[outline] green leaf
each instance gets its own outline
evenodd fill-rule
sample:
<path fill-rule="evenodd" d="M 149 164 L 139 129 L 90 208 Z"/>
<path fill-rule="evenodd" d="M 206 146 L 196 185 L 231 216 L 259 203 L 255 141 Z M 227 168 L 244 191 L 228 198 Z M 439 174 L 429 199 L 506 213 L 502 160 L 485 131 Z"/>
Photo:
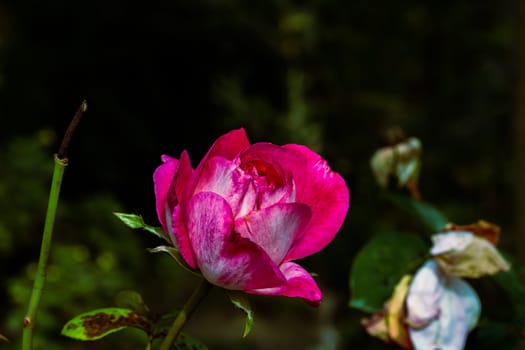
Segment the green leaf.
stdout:
<path fill-rule="evenodd" d="M 411 273 L 424 261 L 428 253 L 429 247 L 418 235 L 408 233 L 392 232 L 380 234 L 374 237 L 363 247 L 354 260 L 350 276 L 350 285 L 351 293 L 350 306 L 367 312 L 374 313 L 383 309 L 383 305 L 390 297 L 396 284 L 404 274 Z"/>
<path fill-rule="evenodd" d="M 171 244 L 172 242 L 170 238 L 166 232 L 162 228 L 158 227 L 151 226 L 146 224 L 143 219 L 141 215 L 122 213 L 114 212 L 114 215 L 121 220 L 124 224 L 133 229 L 143 229 L 163 239 Z"/>
<path fill-rule="evenodd" d="M 132 310 L 141 315 L 147 316 L 150 312 L 149 307 L 145 303 L 142 297 L 138 292 L 130 290 L 120 291 L 116 297 L 116 303 L 117 307 L 128 308 Z"/>
<path fill-rule="evenodd" d="M 438 210 L 429 203 L 403 196 L 390 194 L 385 197 L 392 203 L 417 219 L 432 233 L 436 233 L 442 230 L 450 221 Z"/>
<path fill-rule="evenodd" d="M 145 317 L 136 313 L 133 310 L 124 308 L 103 308 L 94 310 L 78 315 L 66 323 L 62 329 L 61 334 L 74 339 L 90 341 L 102 338 L 107 335 L 126 328 L 131 327 L 142 329 L 147 332 L 151 325 L 149 320 Z"/>
<path fill-rule="evenodd" d="M 1 334 L 0 335 L 0 341 L 3 341 L 8 342 L 9 341 L 8 338 L 7 338 Z"/>
<path fill-rule="evenodd" d="M 192 337 L 185 333 L 180 333 L 182 334 L 179 334 L 173 346 L 173 349 L 180 350 L 185 350 L 189 349 L 196 350 L 208 350 L 209 348 L 200 341 L 197 339 Z"/>
<path fill-rule="evenodd" d="M 226 291 L 233 305 L 240 309 L 246 313 L 246 319 L 245 326 L 243 334 L 243 337 L 246 337 L 250 332 L 252 328 L 254 319 L 254 315 L 249 302 L 245 294 L 240 292 L 230 291 Z"/>
<path fill-rule="evenodd" d="M 513 268 L 507 271 L 502 271 L 492 277 L 499 287 L 505 292 L 506 296 L 512 304 L 515 317 L 514 321 L 520 325 L 520 327 L 525 327 L 525 287 L 519 274 L 516 270 L 520 267 L 518 261 L 513 261 Z"/>

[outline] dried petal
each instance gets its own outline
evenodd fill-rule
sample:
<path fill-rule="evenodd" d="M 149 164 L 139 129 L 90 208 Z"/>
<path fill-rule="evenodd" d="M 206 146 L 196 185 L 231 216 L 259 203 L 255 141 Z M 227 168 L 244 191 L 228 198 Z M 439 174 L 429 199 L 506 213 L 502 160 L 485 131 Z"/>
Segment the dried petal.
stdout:
<path fill-rule="evenodd" d="M 451 223 L 447 224 L 443 231 L 445 232 L 454 231 L 467 231 L 471 232 L 477 236 L 483 237 L 495 245 L 498 245 L 501 230 L 499 226 L 480 219 L 477 223 L 466 225 L 458 225 Z"/>
<path fill-rule="evenodd" d="M 505 260 L 492 243 L 485 239 L 466 231 L 451 231 L 447 233 L 434 235 L 432 238 L 434 245 L 431 249 L 431 253 L 438 262 L 440 267 L 446 274 L 461 277 L 478 278 L 487 275 L 492 275 L 500 271 L 505 271 L 510 269 L 510 264 Z"/>

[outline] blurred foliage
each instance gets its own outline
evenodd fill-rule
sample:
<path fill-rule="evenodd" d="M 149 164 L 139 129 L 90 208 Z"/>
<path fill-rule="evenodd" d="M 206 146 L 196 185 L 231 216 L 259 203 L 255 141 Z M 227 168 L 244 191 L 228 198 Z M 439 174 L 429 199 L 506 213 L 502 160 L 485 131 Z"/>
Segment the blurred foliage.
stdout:
<path fill-rule="evenodd" d="M 162 153 L 178 156 L 184 148 L 197 160 L 224 130 L 244 126 L 253 141 L 304 143 L 317 150 L 347 179 L 352 196 L 348 222 L 327 250 L 300 263 L 316 273 L 326 299 L 319 310 L 311 311 L 291 300 L 255 298 L 252 304 L 257 317 L 251 335 L 240 341 L 244 314 L 232 309 L 222 295 L 210 298 L 226 308 L 214 308 L 211 302 L 202 306 L 212 314 L 196 313 L 197 323 L 206 329 L 203 341 L 213 349 L 254 348 L 389 349 L 363 332 L 359 312 L 349 311 L 347 277 L 353 258 L 376 232 L 404 230 L 419 232 L 420 225 L 391 206 L 374 185 L 368 162 L 375 149 L 387 143 L 385 130 L 398 125 L 424 143 L 419 185 L 426 201 L 436 204 L 453 222 L 473 222 L 482 217 L 502 225 L 502 248 L 514 252 L 513 174 L 515 169 L 512 134 L 515 76 L 516 1 L 342 1 L 330 0 L 241 2 L 236 0 L 158 1 L 137 4 L 122 0 L 65 1 L 7 0 L 0 3 L 0 261 L 1 281 L 0 332 L 12 341 L 6 346 L 16 348 L 38 251 L 52 166 L 52 155 L 73 111 L 84 97 L 91 106 L 71 145 L 51 258 L 52 268 L 36 333 L 40 342 L 45 336 L 47 349 L 91 349 L 94 345 L 72 342 L 57 335 L 64 322 L 80 312 L 113 305 L 113 298 L 121 289 L 138 289 L 152 308 L 163 311 L 177 306 L 190 294 L 194 281 L 166 255 L 148 255 L 144 248 L 158 245 L 158 241 L 122 227 L 111 213 L 120 210 L 142 214 L 146 222 L 156 224 L 151 177 Z M 469 339 L 485 349 L 497 338 L 499 347 L 511 348 L 516 341 L 504 326 L 490 322 L 490 316 Z M 126 330 L 96 344 L 96 348 L 133 349 L 144 342 L 140 334 Z M 511 317 L 510 306 L 502 308 L 489 301 L 501 288 L 496 286 L 485 298 L 484 313 L 501 312 L 501 318 Z"/>
<path fill-rule="evenodd" d="M 352 295 L 349 306 L 371 313 L 375 313 L 382 310 L 385 302 L 390 298 L 401 277 L 407 274 L 413 274 L 416 268 L 424 262 L 429 246 L 417 234 L 394 232 L 377 234 L 363 247 L 354 260 L 350 274 L 350 288 Z"/>

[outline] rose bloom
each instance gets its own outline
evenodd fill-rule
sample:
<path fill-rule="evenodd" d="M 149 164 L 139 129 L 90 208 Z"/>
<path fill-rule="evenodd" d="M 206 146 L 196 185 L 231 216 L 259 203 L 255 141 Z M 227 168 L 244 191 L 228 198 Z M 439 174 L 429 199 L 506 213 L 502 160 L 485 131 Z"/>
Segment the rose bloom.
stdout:
<path fill-rule="evenodd" d="M 180 159 L 162 155 L 163 164 L 156 169 L 154 176 L 157 214 L 164 230 L 168 233 L 188 266 L 199 270 L 210 283 L 228 289 L 263 295 L 277 295 L 302 298 L 317 306 L 322 298 L 321 291 L 310 274 L 293 261 L 318 252 L 331 242 L 343 223 L 349 206 L 349 192 L 344 180 L 338 173 L 332 171 L 325 160 L 305 146 L 293 144 L 280 146 L 269 143 L 250 144 L 243 128 L 229 132 L 217 139 L 198 166 L 193 170 L 187 151 L 182 152 Z"/>

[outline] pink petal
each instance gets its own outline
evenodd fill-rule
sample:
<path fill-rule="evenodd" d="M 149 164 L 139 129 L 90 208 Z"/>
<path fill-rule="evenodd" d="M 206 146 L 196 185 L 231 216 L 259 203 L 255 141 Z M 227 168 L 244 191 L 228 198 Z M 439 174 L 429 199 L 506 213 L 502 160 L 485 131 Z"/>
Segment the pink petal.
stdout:
<path fill-rule="evenodd" d="M 295 202 L 295 188 L 292 174 L 287 168 L 287 164 L 283 164 L 276 155 L 282 152 L 282 147 L 267 143 L 258 143 L 240 154 L 240 167 L 253 177 L 258 194 L 257 205 L 260 208 L 264 208 L 280 202 L 285 203 L 291 203 Z"/>
<path fill-rule="evenodd" d="M 257 211 L 255 211 L 244 217 L 237 220 L 235 229 L 244 237 L 248 238 L 262 248 L 276 264 L 280 264 L 283 260 L 296 237 L 302 234 L 311 217 L 311 211 L 309 207 L 303 204 L 289 203 L 277 203 L 279 204 Z"/>
<path fill-rule="evenodd" d="M 179 165 L 179 170 L 177 174 L 177 177 L 175 186 L 175 190 L 177 198 L 182 199 L 183 192 L 188 185 L 188 183 L 192 177 L 193 171 L 188 153 L 185 151 L 183 151 L 180 158 Z"/>
<path fill-rule="evenodd" d="M 212 192 L 218 194 L 226 200 L 232 209 L 234 215 L 236 218 L 239 214 L 244 215 L 255 207 L 256 195 L 250 176 L 241 171 L 233 162 L 222 157 L 218 156 L 210 158 L 203 165 L 200 175 L 193 192 L 195 193 L 204 192 Z"/>
<path fill-rule="evenodd" d="M 295 202 L 308 205 L 312 210 L 312 217 L 304 235 L 297 241 L 293 245 L 285 260 L 288 261 L 302 258 L 317 252 L 324 248 L 327 244 L 331 242 L 342 225 L 347 213 L 349 205 L 349 190 L 343 178 L 337 173 L 331 170 L 326 161 L 317 154 L 304 146 L 298 145 L 286 145 L 282 147 L 267 143 L 258 143 L 251 146 L 246 152 L 241 155 L 242 159 L 272 159 L 280 164 L 282 168 L 292 173 L 296 193 Z"/>
<path fill-rule="evenodd" d="M 228 160 L 232 160 L 243 150 L 250 146 L 247 136 L 243 128 L 235 130 L 233 130 L 219 137 L 210 148 L 195 170 L 192 177 L 188 182 L 185 187 L 182 202 L 187 202 L 195 192 L 195 188 L 201 176 L 204 167 L 208 160 L 214 157 L 220 156 Z"/>
<path fill-rule="evenodd" d="M 242 151 L 250 146 L 245 130 L 243 128 L 239 129 L 233 130 L 219 137 L 214 143 L 203 159 L 205 161 L 210 158 L 216 156 L 221 156 L 227 159 L 232 160 Z"/>
<path fill-rule="evenodd" d="M 164 164 L 158 167 L 154 173 L 154 182 L 157 214 L 163 228 L 171 236 L 175 246 L 180 250 L 181 254 L 191 268 L 195 268 L 196 264 L 192 254 L 188 236 L 182 221 L 182 217 L 180 213 L 181 209 L 178 202 L 181 197 L 183 189 L 191 175 L 192 171 L 188 154 L 184 151 L 181 155 L 180 161 L 174 158 L 164 155 L 162 157 Z"/>
<path fill-rule="evenodd" d="M 193 251 L 189 236 L 187 232 L 186 227 L 184 224 L 184 217 L 182 213 L 182 206 L 178 205 L 173 210 L 171 223 L 172 227 L 172 231 L 170 233 L 175 246 L 179 249 L 179 251 L 186 262 L 191 268 L 196 269 L 197 267 L 197 262 L 195 257 Z"/>
<path fill-rule="evenodd" d="M 287 283 L 283 286 L 272 288 L 246 290 L 247 293 L 265 295 L 295 297 L 303 298 L 304 299 L 314 306 L 318 306 L 321 302 L 322 298 L 322 294 L 317 284 L 310 274 L 300 266 L 292 262 L 286 262 L 280 266 L 281 271 L 285 276 Z"/>
<path fill-rule="evenodd" d="M 234 221 L 231 209 L 226 201 L 217 194 L 210 192 L 200 192 L 191 198 L 188 204 L 186 220 L 189 236 L 198 265 L 204 277 L 212 283 L 227 289 L 241 290 L 281 286 L 285 281 L 284 277 L 277 267 L 264 251 L 248 239 L 242 237 L 238 234 L 233 232 Z"/>
<path fill-rule="evenodd" d="M 166 205 L 168 205 L 168 199 L 174 179 L 179 167 L 179 162 L 177 159 L 164 155 L 161 158 L 163 162 L 155 171 L 153 175 L 155 198 L 156 196 L 156 209 L 158 217 L 165 231 L 168 232 L 168 228 L 166 222 Z"/>
<path fill-rule="evenodd" d="M 294 244 L 285 260 L 293 260 L 308 256 L 319 251 L 331 242 L 341 227 L 348 211 L 350 198 L 349 191 L 344 179 L 337 173 L 331 170 L 327 162 L 316 153 L 304 146 L 298 145 L 286 145 L 282 148 L 293 150 L 305 159 L 305 163 L 290 163 L 296 187 L 296 202 L 309 205 L 312 210 L 312 217 L 304 235 L 302 239 Z"/>

